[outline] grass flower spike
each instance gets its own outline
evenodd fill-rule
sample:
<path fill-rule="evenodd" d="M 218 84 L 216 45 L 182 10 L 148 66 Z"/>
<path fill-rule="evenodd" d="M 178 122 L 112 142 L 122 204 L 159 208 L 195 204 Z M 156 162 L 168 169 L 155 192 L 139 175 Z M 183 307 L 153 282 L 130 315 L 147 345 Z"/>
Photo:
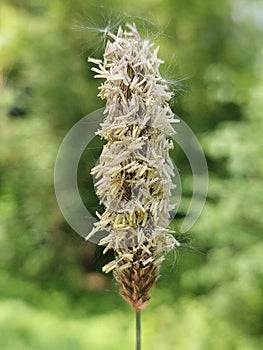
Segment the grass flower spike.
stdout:
<path fill-rule="evenodd" d="M 164 255 L 168 250 L 176 248 L 179 244 L 168 228 L 169 222 L 169 212 L 173 207 L 169 202 L 172 187 L 173 166 L 168 151 L 174 146 L 168 138 L 174 134 L 174 129 L 171 124 L 178 122 L 168 104 L 172 96 L 168 85 L 159 72 L 159 67 L 162 62 L 157 56 L 158 48 L 154 49 L 153 44 L 146 40 L 142 40 L 135 26 L 127 23 L 125 31 L 120 27 L 116 35 L 112 33 L 108 33 L 109 40 L 102 60 L 90 58 L 89 61 L 94 63 L 98 66 L 91 69 L 96 73 L 95 78 L 105 79 L 104 83 L 99 87 L 99 96 L 106 101 L 105 113 L 106 117 L 97 134 L 107 141 L 100 156 L 98 164 L 92 169 L 92 173 L 95 177 L 96 192 L 105 208 L 103 214 L 97 214 L 99 219 L 92 231 L 87 237 L 87 240 L 98 231 L 105 230 L 109 233 L 99 243 L 105 246 L 104 252 L 114 249 L 115 259 L 102 268 L 105 273 L 113 270 L 114 276 L 120 287 L 120 294 L 137 312 L 145 307 L 149 298 L 149 293 L 159 276 L 160 264 L 164 259 Z"/>

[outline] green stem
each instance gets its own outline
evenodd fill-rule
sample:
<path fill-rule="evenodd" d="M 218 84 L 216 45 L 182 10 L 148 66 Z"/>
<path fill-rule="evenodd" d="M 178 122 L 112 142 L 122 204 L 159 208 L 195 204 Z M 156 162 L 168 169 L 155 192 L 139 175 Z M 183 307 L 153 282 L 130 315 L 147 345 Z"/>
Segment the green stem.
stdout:
<path fill-rule="evenodd" d="M 141 350 L 141 312 L 140 310 L 136 310 L 136 350 Z"/>

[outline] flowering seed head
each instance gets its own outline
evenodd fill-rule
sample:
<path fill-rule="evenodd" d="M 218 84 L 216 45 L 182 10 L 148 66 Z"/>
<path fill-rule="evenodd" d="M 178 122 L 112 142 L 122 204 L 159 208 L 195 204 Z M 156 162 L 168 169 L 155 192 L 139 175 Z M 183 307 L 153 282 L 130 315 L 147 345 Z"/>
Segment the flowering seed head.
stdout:
<path fill-rule="evenodd" d="M 87 238 L 88 239 L 98 231 L 103 230 L 108 231 L 108 235 L 99 242 L 105 246 L 104 252 L 113 249 L 115 254 L 115 259 L 102 268 L 105 273 L 114 270 L 114 275 L 120 286 L 120 294 L 137 310 L 143 309 L 149 298 L 149 292 L 159 276 L 159 268 L 165 252 L 180 245 L 167 228 L 169 224 L 169 210 L 173 209 L 169 203 L 169 199 L 173 185 L 171 178 L 174 174 L 169 152 L 173 145 L 167 138 L 175 133 L 171 123 L 178 122 L 168 104 L 172 96 L 166 83 L 159 73 L 159 67 L 162 62 L 157 56 L 158 48 L 153 49 L 153 44 L 146 40 L 142 40 L 135 25 L 126 24 L 126 31 L 119 27 L 117 34 L 108 33 L 109 40 L 102 60 L 89 58 L 89 61 L 94 63 L 99 67 L 91 69 L 96 73 L 95 78 L 105 79 L 104 83 L 99 87 L 99 95 L 102 99 L 106 99 L 105 118 L 97 134 L 109 142 L 103 148 L 98 164 L 91 170 L 96 180 L 96 192 L 105 208 L 104 214 L 98 216 L 99 220 Z"/>

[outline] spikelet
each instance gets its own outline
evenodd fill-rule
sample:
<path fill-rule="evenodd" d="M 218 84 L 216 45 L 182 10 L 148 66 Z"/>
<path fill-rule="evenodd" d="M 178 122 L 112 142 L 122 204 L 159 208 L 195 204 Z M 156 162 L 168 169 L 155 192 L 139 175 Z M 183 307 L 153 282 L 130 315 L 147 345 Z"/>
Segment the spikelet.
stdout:
<path fill-rule="evenodd" d="M 92 169 L 92 173 L 95 177 L 96 192 L 105 208 L 104 213 L 99 218 L 92 231 L 86 238 L 88 239 L 98 231 L 104 230 L 108 231 L 108 235 L 99 242 L 105 246 L 104 253 L 113 248 L 116 259 L 103 267 L 103 271 L 107 273 L 112 270 L 115 278 L 120 287 L 120 295 L 138 311 L 144 308 L 149 298 L 149 293 L 159 276 L 160 265 L 164 258 L 164 253 L 180 245 L 167 228 L 169 224 L 169 212 L 172 208 L 169 201 L 173 184 L 171 179 L 174 174 L 169 152 L 173 145 L 167 138 L 175 133 L 171 123 L 178 122 L 168 104 L 172 95 L 166 82 L 159 73 L 159 66 L 162 62 L 157 56 L 158 48 L 153 49 L 153 44 L 146 40 L 142 40 L 135 26 L 127 23 L 125 31 L 120 27 L 116 35 L 108 32 L 109 40 L 102 60 L 90 58 L 89 61 L 99 66 L 91 69 L 96 73 L 95 78 L 101 78 L 106 80 L 99 88 L 99 95 L 102 99 L 106 99 L 105 118 L 97 134 L 109 142 L 103 148 L 98 164 Z"/>

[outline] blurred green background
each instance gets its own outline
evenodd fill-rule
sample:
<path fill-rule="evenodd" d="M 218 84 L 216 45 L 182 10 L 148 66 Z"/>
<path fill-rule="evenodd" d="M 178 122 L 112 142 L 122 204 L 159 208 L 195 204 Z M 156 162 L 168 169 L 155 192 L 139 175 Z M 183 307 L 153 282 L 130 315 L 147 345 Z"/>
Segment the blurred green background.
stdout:
<path fill-rule="evenodd" d="M 202 215 L 190 232 L 181 236 L 179 228 L 188 207 L 192 189 L 190 168 L 184 156 L 178 151 L 173 154 L 183 183 L 183 198 L 176 219 L 172 224 L 183 246 L 176 254 L 170 253 L 163 265 L 162 276 L 153 292 L 151 301 L 143 316 L 143 349 L 222 350 L 262 350 L 263 338 L 263 190 L 262 186 L 263 174 L 263 2 L 254 0 L 224 0 L 220 1 L 182 0 L 107 1 L 53 0 L 1 0 L 0 5 L 0 297 L 0 348 L 4 350 L 58 350 L 134 349 L 134 313 L 119 296 L 112 277 L 101 273 L 101 267 L 111 257 L 102 255 L 100 248 L 85 241 L 73 231 L 65 221 L 57 205 L 53 185 L 53 168 L 57 150 L 64 136 L 73 125 L 85 115 L 105 105 L 96 95 L 99 82 L 94 79 L 87 60 L 89 56 L 102 57 L 104 37 L 94 29 L 109 26 L 114 31 L 119 24 L 135 21 L 143 35 L 161 46 L 160 55 L 166 62 L 161 69 L 164 76 L 176 82 L 176 91 L 173 110 L 185 120 L 199 138 L 207 157 L 210 178 L 208 198 Z M 85 204 L 94 209 L 97 205 L 89 170 L 101 151 L 95 148 L 94 153 L 84 153 L 79 166 L 79 185 Z"/>

